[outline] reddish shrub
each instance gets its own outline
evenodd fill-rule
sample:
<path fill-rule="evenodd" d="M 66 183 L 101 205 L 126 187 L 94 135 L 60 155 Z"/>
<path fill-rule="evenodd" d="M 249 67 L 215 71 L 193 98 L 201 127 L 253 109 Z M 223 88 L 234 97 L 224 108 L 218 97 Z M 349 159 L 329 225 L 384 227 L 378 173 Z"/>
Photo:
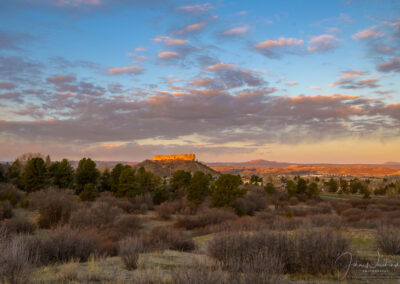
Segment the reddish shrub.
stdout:
<path fill-rule="evenodd" d="M 221 209 L 205 209 L 204 211 L 200 212 L 196 215 L 192 216 L 179 217 L 176 223 L 176 227 L 182 227 L 188 230 L 191 230 L 197 228 L 204 227 L 208 225 L 221 223 L 228 220 L 233 220 L 238 217 L 232 212 Z"/>
<path fill-rule="evenodd" d="M 191 237 L 187 234 L 181 230 L 177 230 L 173 228 L 165 226 L 160 226 L 153 229 L 148 236 L 146 240 L 147 245 L 155 249 L 167 249 L 183 251 L 190 251 L 194 249 L 195 245 Z"/>
<path fill-rule="evenodd" d="M 24 218 L 12 218 L 5 222 L 3 226 L 7 233 L 12 234 L 32 234 L 35 232 L 36 228 L 35 224 Z"/>
<path fill-rule="evenodd" d="M 0 202 L 0 221 L 2 220 L 11 218 L 13 214 L 12 206 L 9 201 L 4 201 Z"/>

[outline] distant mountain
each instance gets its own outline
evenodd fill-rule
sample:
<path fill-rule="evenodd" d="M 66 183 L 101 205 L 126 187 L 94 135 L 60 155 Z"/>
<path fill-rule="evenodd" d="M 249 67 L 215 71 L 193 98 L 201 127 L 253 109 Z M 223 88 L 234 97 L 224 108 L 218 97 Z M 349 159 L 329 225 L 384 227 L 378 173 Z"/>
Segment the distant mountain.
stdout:
<path fill-rule="evenodd" d="M 207 163 L 207 165 L 215 167 L 244 167 L 249 168 L 253 167 L 256 168 L 260 167 L 269 168 L 283 168 L 292 165 L 296 165 L 296 163 L 279 162 L 260 159 L 258 160 L 252 160 L 245 162 L 227 162 L 211 163 Z"/>
<path fill-rule="evenodd" d="M 150 171 L 157 175 L 161 177 L 170 177 L 175 171 L 179 170 L 183 170 L 191 172 L 201 171 L 207 174 L 215 175 L 220 174 L 206 165 L 196 161 L 176 160 L 169 161 L 167 160 L 164 161 L 160 160 L 156 161 L 152 160 L 146 160 L 142 162 L 135 165 L 134 168 L 137 169 L 141 167 L 145 167 L 146 171 Z"/>
<path fill-rule="evenodd" d="M 386 162 L 381 165 L 392 166 L 400 166 L 400 162 L 396 162 L 391 161 L 387 162 Z"/>

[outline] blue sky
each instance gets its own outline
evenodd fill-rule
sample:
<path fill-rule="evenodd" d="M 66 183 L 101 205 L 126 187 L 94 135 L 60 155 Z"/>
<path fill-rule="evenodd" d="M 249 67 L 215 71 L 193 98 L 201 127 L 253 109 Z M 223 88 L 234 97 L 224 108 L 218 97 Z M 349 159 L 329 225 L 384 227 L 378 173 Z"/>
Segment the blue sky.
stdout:
<path fill-rule="evenodd" d="M 85 156 L 107 160 L 142 160 L 156 154 L 195 152 L 202 161 L 240 161 L 257 158 L 301 162 L 382 162 L 392 159 L 400 160 L 400 97 L 399 93 L 400 81 L 400 3 L 396 1 L 196 1 L 80 0 L 16 0 L 1 2 L 0 11 L 0 159 L 12 159 L 27 151 L 47 153 L 56 158 L 66 157 L 76 159 Z M 347 150 L 340 154 L 332 154 L 342 149 L 345 144 Z"/>

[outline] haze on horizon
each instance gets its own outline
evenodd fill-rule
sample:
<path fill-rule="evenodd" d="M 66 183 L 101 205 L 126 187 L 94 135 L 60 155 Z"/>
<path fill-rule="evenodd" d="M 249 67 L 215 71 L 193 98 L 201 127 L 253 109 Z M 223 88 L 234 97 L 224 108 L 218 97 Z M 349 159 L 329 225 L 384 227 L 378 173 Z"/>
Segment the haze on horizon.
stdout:
<path fill-rule="evenodd" d="M 381 1 L 291 1 L 284 4 L 280 1 L 243 1 L 87 0 L 14 0 L 0 2 L 0 160 L 11 160 L 26 152 L 50 154 L 53 159 L 68 158 L 77 160 L 84 156 L 99 160 L 141 161 L 156 154 L 195 153 L 199 161 L 230 162 L 260 159 L 304 163 L 380 163 L 400 160 L 400 1 Z"/>

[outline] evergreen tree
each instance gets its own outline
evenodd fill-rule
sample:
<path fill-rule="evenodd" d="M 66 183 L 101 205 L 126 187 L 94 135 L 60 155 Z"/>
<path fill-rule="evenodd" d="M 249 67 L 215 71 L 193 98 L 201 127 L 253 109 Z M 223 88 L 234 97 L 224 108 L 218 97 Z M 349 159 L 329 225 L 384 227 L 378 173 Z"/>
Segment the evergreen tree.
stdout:
<path fill-rule="evenodd" d="M 297 192 L 297 187 L 296 183 L 292 180 L 287 180 L 286 183 L 286 188 L 288 195 L 295 195 Z"/>
<path fill-rule="evenodd" d="M 111 174 L 111 188 L 112 192 L 116 193 L 118 189 L 119 184 L 119 180 L 122 170 L 126 167 L 120 163 L 119 163 L 112 169 Z"/>
<path fill-rule="evenodd" d="M 7 181 L 22 189 L 22 172 L 23 168 L 22 164 L 19 159 L 16 159 L 10 167 L 8 168 L 6 176 L 7 177 Z"/>
<path fill-rule="evenodd" d="M 131 167 L 127 165 L 122 171 L 120 175 L 118 189 L 116 193 L 116 196 L 121 197 L 127 196 L 131 197 L 137 194 L 138 193 L 136 189 L 135 182 L 135 173 Z"/>
<path fill-rule="evenodd" d="M 161 178 L 155 175 L 151 172 L 144 169 L 144 167 L 141 167 L 137 170 L 135 178 L 139 191 L 138 193 L 142 194 L 146 192 L 152 192 L 156 191 L 161 184 L 162 183 Z"/>
<path fill-rule="evenodd" d="M 49 174 L 48 174 L 52 183 L 53 184 L 58 187 L 63 189 L 66 188 L 71 188 L 73 185 L 74 176 L 74 172 L 73 167 L 72 167 L 67 159 L 63 159 L 61 162 L 57 161 L 51 164 L 48 168 Z"/>
<path fill-rule="evenodd" d="M 200 171 L 196 171 L 198 172 L 195 172 L 192 178 L 191 178 L 189 186 L 187 186 L 186 191 L 186 196 L 189 201 L 193 202 L 197 206 L 201 204 L 206 196 L 209 195 L 209 186 L 210 180 L 209 176 Z"/>
<path fill-rule="evenodd" d="M 305 193 L 307 190 L 307 183 L 305 179 L 298 177 L 297 182 L 297 192 L 298 194 Z"/>
<path fill-rule="evenodd" d="M 330 192 L 337 192 L 339 187 L 338 188 L 338 184 L 337 181 L 332 178 L 331 178 L 327 184 L 328 190 Z"/>
<path fill-rule="evenodd" d="M 112 178 L 110 172 L 108 168 L 106 168 L 101 175 L 100 180 L 100 190 L 101 192 L 106 191 L 111 191 L 112 185 Z"/>
<path fill-rule="evenodd" d="M 87 185 L 86 183 L 82 191 L 79 195 L 80 200 L 83 201 L 95 201 L 96 198 L 98 194 L 93 184 L 89 183 Z"/>
<path fill-rule="evenodd" d="M 175 197 L 182 195 L 182 194 L 190 184 L 191 177 L 191 173 L 183 170 L 179 170 L 175 172 L 174 172 L 172 177 L 170 181 L 170 190 L 174 196 Z"/>
<path fill-rule="evenodd" d="M 22 179 L 22 183 L 23 187 L 26 192 L 31 192 L 39 190 L 44 188 L 46 184 L 47 172 L 45 163 L 42 158 L 33 158 L 28 160 L 25 166 L 23 175 Z"/>
<path fill-rule="evenodd" d="M 5 168 L 3 164 L 0 164 L 0 182 L 4 182 L 6 181 L 6 177 Z"/>
<path fill-rule="evenodd" d="M 96 186 L 100 175 L 100 173 L 96 166 L 95 162 L 93 161 L 89 158 L 84 158 L 79 161 L 78 167 L 75 174 L 75 181 L 77 189 L 77 192 L 80 193 L 83 189 L 85 185 L 90 183 L 94 186 Z"/>
<path fill-rule="evenodd" d="M 306 193 L 310 196 L 317 196 L 319 192 L 318 186 L 316 182 L 312 182 L 307 186 L 307 190 Z"/>
<path fill-rule="evenodd" d="M 269 182 L 268 182 L 264 188 L 264 190 L 265 190 L 267 194 L 274 194 L 276 191 L 273 183 Z"/>
<path fill-rule="evenodd" d="M 225 174 L 221 174 L 215 183 L 215 187 L 211 195 L 211 201 L 214 206 L 218 207 L 231 206 L 236 199 L 243 196 L 247 192 L 239 187 L 242 183 L 241 177 L 237 175 Z"/>

